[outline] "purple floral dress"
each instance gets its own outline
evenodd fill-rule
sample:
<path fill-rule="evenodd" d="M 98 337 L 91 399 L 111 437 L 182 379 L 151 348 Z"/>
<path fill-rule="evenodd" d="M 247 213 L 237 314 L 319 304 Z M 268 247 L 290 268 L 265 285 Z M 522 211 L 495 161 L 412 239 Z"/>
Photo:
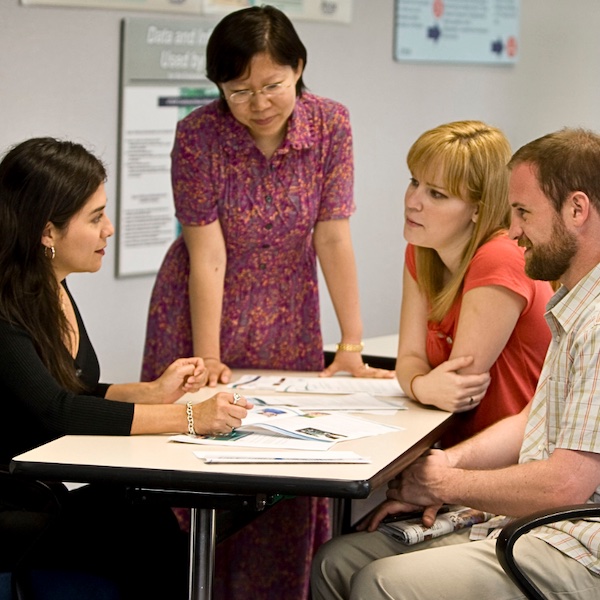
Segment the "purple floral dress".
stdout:
<path fill-rule="evenodd" d="M 296 103 L 283 144 L 269 160 L 257 148 L 245 127 L 215 102 L 194 111 L 178 125 L 172 157 L 172 177 L 177 219 L 184 225 L 206 225 L 218 219 L 226 241 L 227 257 L 221 327 L 221 358 L 229 367 L 316 371 L 323 367 L 316 257 L 312 236 L 316 222 L 349 217 L 354 212 L 352 138 L 347 109 L 335 102 L 306 93 Z M 215 596 L 221 599 L 249 597 L 255 600 L 288 598 L 298 600 L 308 598 L 308 575 L 313 553 L 330 535 L 328 499 L 298 498 L 281 502 L 217 548 Z M 177 357 L 193 355 L 188 293 L 189 259 L 184 241 L 180 236 L 169 249 L 157 277 L 150 304 L 142 378 L 153 380 Z"/>

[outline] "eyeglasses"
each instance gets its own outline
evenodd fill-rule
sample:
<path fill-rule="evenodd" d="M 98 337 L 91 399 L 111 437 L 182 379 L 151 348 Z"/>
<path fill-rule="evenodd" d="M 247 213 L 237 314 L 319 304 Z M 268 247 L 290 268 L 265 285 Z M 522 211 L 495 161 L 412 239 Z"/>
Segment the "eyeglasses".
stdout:
<path fill-rule="evenodd" d="M 291 86 L 291 83 L 285 84 L 281 82 L 279 83 L 267 84 L 260 89 L 255 91 L 247 90 L 243 90 L 230 94 L 228 98 L 231 103 L 238 104 L 243 104 L 249 102 L 252 97 L 256 94 L 261 93 L 266 97 L 270 97 L 279 95 L 283 93 L 285 89 Z"/>

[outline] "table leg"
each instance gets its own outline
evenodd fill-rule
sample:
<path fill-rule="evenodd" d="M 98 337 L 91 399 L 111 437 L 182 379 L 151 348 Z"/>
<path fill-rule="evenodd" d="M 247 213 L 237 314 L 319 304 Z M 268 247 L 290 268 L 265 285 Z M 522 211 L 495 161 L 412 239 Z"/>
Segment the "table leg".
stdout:
<path fill-rule="evenodd" d="M 190 508 L 190 552 L 188 593 L 189 600 L 211 600 L 214 569 L 214 560 L 216 533 L 215 525 L 216 521 L 216 513 L 215 509 L 202 508 L 204 509 Z"/>

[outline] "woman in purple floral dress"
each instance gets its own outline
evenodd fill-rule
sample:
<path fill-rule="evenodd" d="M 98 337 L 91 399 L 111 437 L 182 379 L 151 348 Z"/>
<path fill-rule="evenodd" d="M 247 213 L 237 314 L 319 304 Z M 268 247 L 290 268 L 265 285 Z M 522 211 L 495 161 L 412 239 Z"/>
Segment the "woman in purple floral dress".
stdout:
<path fill-rule="evenodd" d="M 209 371 L 209 386 L 230 381 L 230 368 L 244 368 L 316 371 L 323 369 L 316 262 L 318 256 L 341 328 L 341 347 L 325 376 L 342 369 L 356 376 L 392 376 L 387 372 L 364 366 L 360 352 L 362 333 L 356 272 L 348 219 L 354 210 L 352 138 L 348 112 L 341 104 L 305 92 L 302 77 L 307 52 L 287 16 L 271 6 L 247 8 L 228 15 L 215 27 L 207 47 L 207 76 L 220 87 L 220 99 L 191 113 L 179 123 L 172 155 L 172 178 L 176 213 L 184 231 L 165 256 L 152 294 L 144 356 L 143 379 L 151 379 L 176 357 L 194 354 L 203 358 Z M 308 598 L 308 574 L 314 550 L 330 536 L 329 501 L 323 498 L 298 498 L 282 501 L 217 548 L 215 598 L 302 599 Z"/>

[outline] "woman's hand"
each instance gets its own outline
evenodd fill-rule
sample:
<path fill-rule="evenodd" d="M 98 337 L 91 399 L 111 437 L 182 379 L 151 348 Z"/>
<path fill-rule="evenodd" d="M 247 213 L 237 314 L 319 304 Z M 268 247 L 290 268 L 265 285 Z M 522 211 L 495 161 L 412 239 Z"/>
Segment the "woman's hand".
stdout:
<path fill-rule="evenodd" d="M 473 357 L 458 357 L 444 362 L 427 374 L 414 378 L 411 387 L 416 399 L 423 404 L 433 405 L 441 409 L 451 412 L 464 412 L 472 409 L 479 405 L 485 394 L 492 378 L 488 372 L 479 374 L 461 374 L 460 370 L 469 366 L 473 361 Z"/>
<path fill-rule="evenodd" d="M 329 377 L 340 371 L 350 373 L 353 377 L 368 378 L 381 378 L 390 379 L 395 377 L 394 371 L 384 369 L 374 368 L 369 366 L 363 362 L 360 352 L 337 351 L 332 363 L 320 373 L 320 377 Z"/>
<path fill-rule="evenodd" d="M 208 376 L 208 372 L 201 358 L 195 357 L 181 358 L 171 363 L 159 378 L 152 383 L 153 393 L 149 394 L 150 399 L 149 403 L 164 404 L 173 403 L 187 393 L 192 393 L 197 391 L 206 384 Z"/>
<path fill-rule="evenodd" d="M 231 378 L 231 369 L 217 358 L 205 358 L 204 361 L 208 371 L 208 387 L 214 387 L 219 383 L 228 384 Z"/>
<path fill-rule="evenodd" d="M 231 433 L 234 429 L 241 426 L 243 420 L 247 415 L 248 410 L 254 406 L 242 395 L 221 392 L 206 400 L 198 403 L 193 406 L 194 419 L 194 426 L 197 434 L 206 435 L 222 435 Z"/>

